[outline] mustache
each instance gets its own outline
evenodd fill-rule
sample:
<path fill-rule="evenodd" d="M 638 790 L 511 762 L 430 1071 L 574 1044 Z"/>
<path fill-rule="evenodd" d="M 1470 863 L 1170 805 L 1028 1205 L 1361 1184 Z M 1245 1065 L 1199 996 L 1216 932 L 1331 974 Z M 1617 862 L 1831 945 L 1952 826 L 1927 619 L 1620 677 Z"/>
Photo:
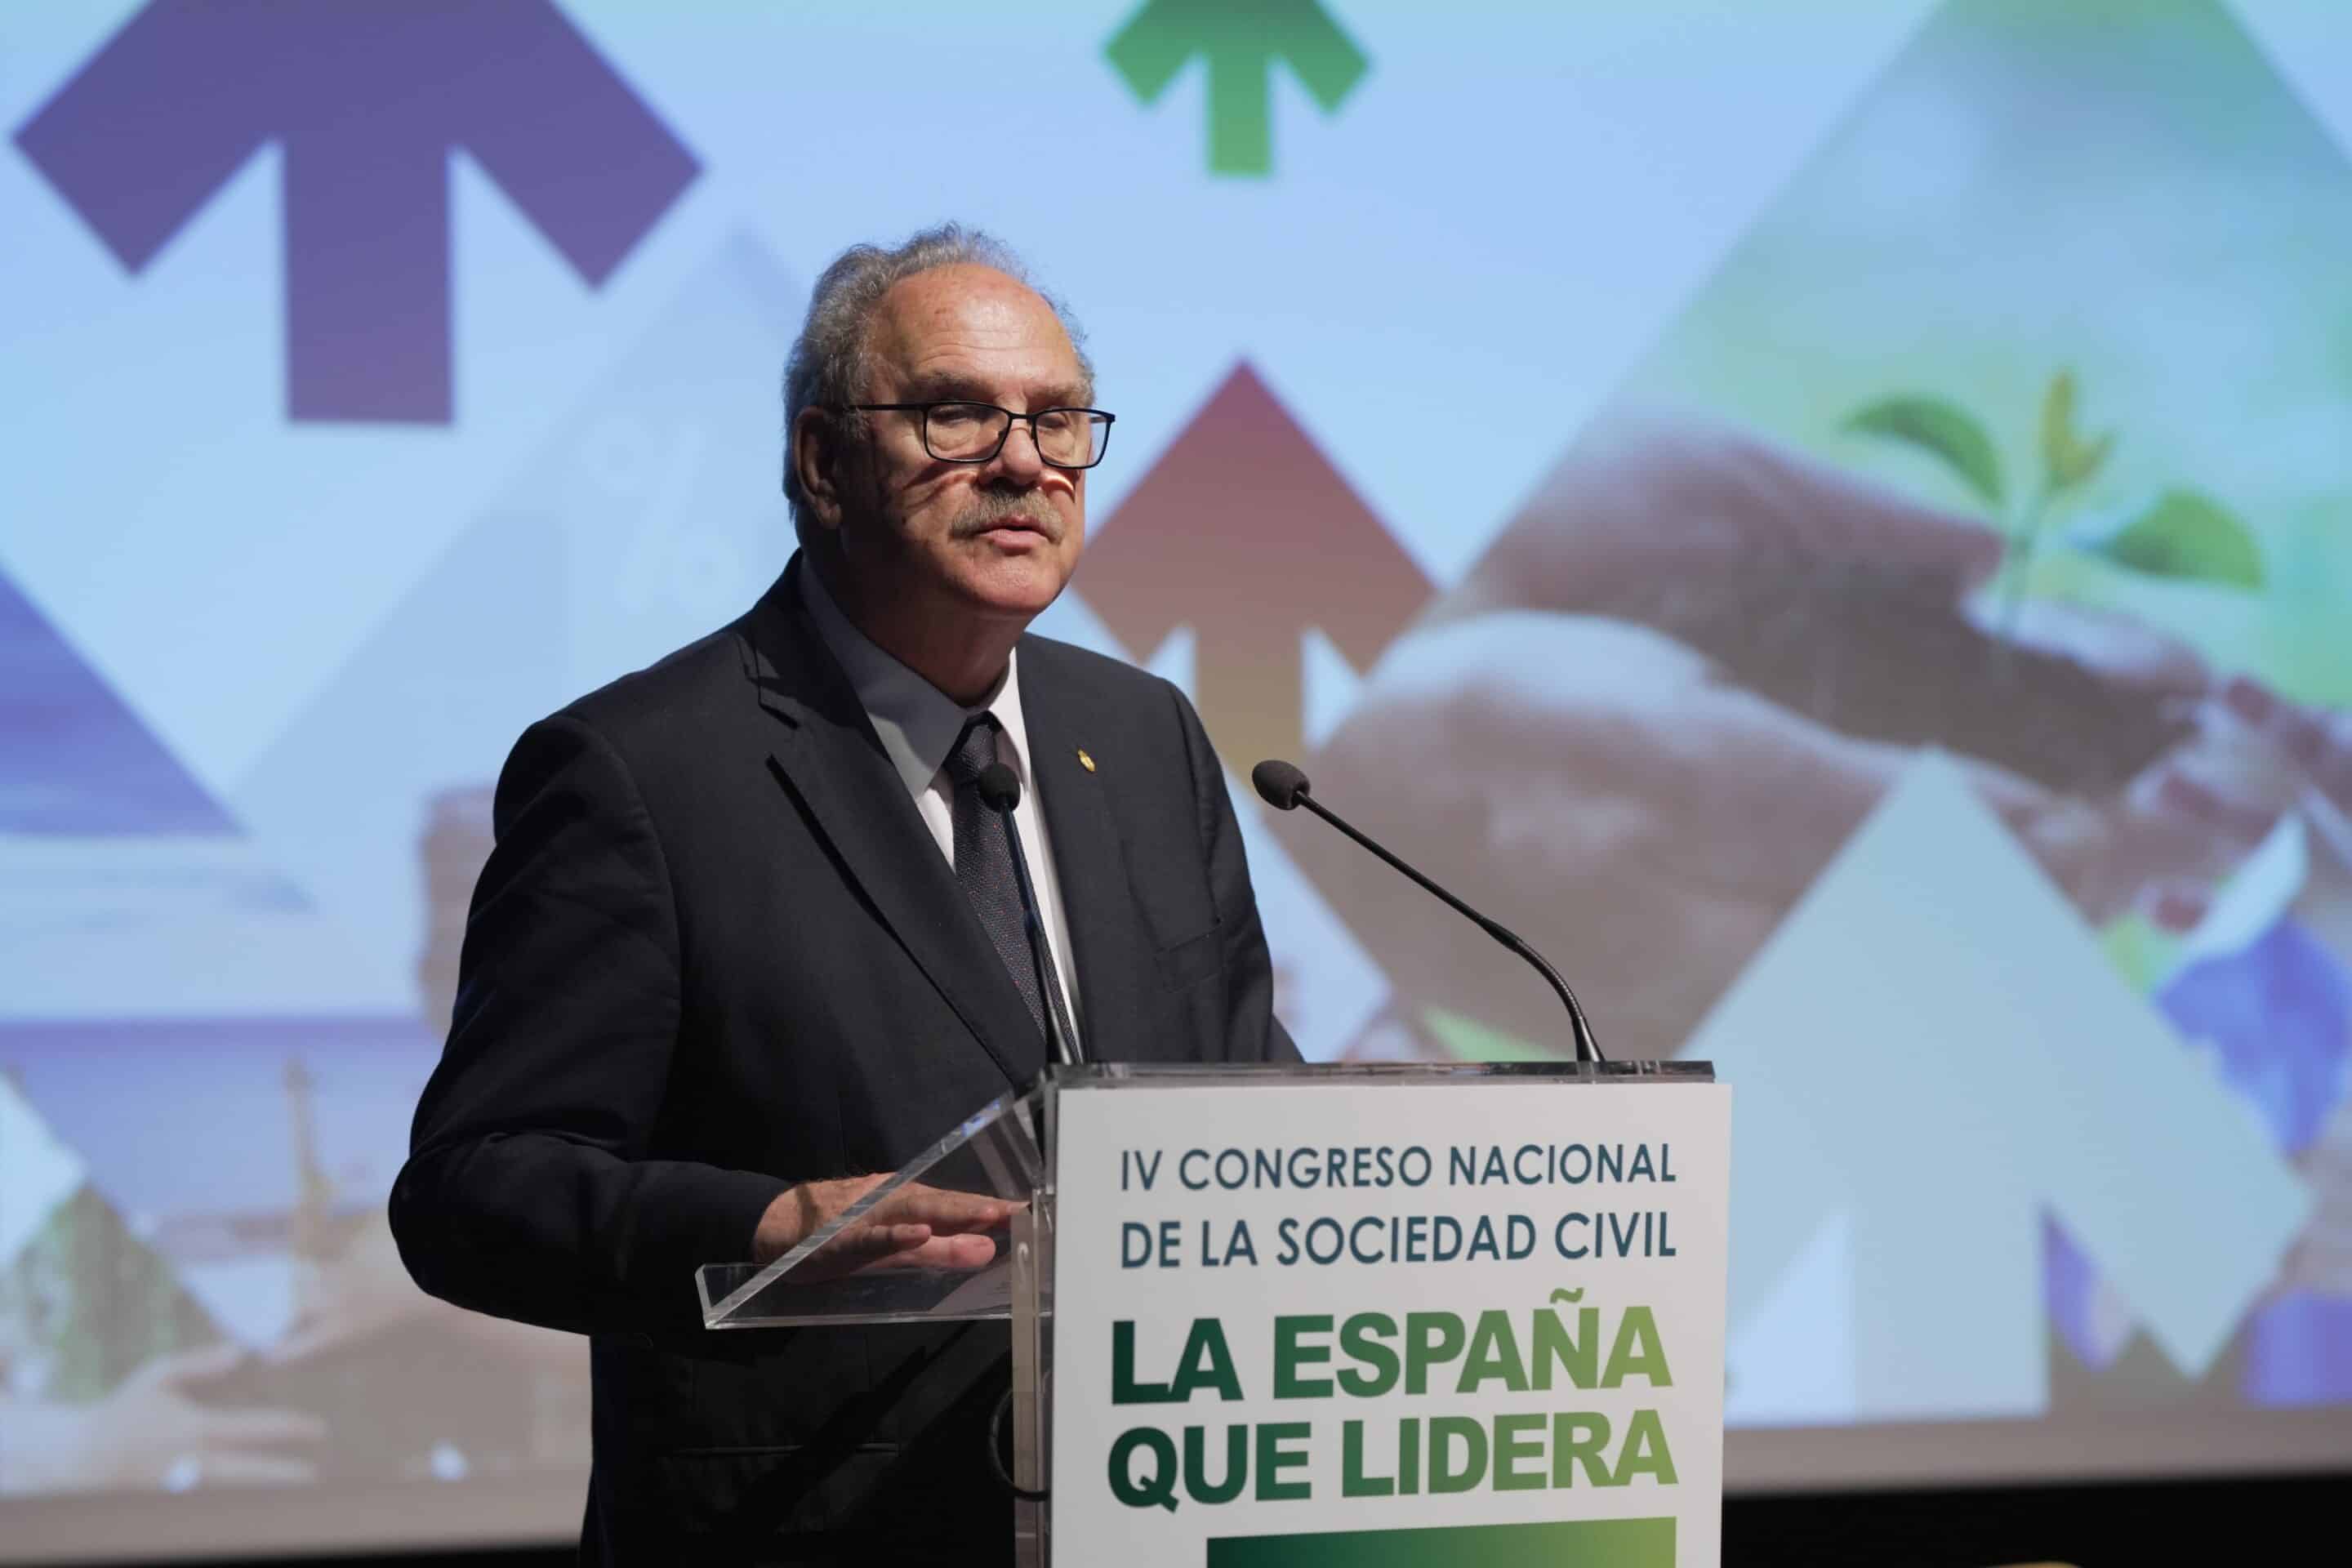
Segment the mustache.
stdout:
<path fill-rule="evenodd" d="M 994 490 L 980 492 L 950 525 L 950 537 L 961 540 L 973 537 L 1017 516 L 1036 526 L 1052 543 L 1059 544 L 1063 532 L 1063 522 L 1036 489 L 1015 492 Z"/>

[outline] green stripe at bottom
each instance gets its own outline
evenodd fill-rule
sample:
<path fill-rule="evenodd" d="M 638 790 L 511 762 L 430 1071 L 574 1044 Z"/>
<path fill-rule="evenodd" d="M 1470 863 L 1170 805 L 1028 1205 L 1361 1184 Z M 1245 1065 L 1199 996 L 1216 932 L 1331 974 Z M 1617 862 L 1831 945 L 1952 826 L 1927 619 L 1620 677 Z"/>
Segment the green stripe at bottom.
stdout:
<path fill-rule="evenodd" d="M 1675 1521 L 1669 1518 L 1218 1538 L 1208 1542 L 1207 1568 L 1675 1568 Z"/>

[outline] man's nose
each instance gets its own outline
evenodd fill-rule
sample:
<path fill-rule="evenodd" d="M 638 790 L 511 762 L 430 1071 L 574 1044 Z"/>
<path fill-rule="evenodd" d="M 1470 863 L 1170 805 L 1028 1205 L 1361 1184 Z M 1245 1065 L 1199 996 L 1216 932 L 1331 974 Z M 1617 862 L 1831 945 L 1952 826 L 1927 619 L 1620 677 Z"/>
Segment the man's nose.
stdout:
<path fill-rule="evenodd" d="M 1014 418 L 992 466 L 1009 479 L 1026 483 L 1035 481 L 1045 467 L 1036 443 L 1034 428 L 1025 419 Z"/>

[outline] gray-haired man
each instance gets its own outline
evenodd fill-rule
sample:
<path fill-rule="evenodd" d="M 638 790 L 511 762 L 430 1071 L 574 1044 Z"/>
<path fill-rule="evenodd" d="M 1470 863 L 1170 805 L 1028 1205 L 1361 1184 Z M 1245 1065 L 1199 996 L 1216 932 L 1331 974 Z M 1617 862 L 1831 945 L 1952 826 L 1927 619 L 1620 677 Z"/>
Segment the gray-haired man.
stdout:
<path fill-rule="evenodd" d="M 1086 479 L 1111 428 L 1066 323 L 995 243 L 951 227 L 845 254 L 821 278 L 787 374 L 787 489 L 803 549 L 751 612 L 719 632 L 532 726 L 509 757 L 496 796 L 497 847 L 474 892 L 448 1047 L 423 1100 L 391 1213 L 405 1259 L 424 1288 L 465 1306 L 593 1336 L 596 1456 L 583 1548 L 590 1562 L 984 1563 L 1010 1556 L 1010 1502 L 987 1454 L 1007 1347 L 997 1328 L 702 1333 L 691 1274 L 701 1262 L 779 1254 L 981 1104 L 1036 1074 L 1057 1034 L 1095 1059 L 1255 1060 L 1296 1057 L 1272 1010 L 1268 958 L 1221 768 L 1187 700 L 1165 681 L 1024 630 L 1067 584 L 1084 538 Z M 990 1257 L 1003 1206 L 937 1195 L 877 1217 L 865 1249 L 968 1266 Z M 999 761 L 1021 778 L 1027 857 L 1048 931 L 1044 963 L 1008 934 L 1011 854 L 974 796 L 978 771 Z"/>

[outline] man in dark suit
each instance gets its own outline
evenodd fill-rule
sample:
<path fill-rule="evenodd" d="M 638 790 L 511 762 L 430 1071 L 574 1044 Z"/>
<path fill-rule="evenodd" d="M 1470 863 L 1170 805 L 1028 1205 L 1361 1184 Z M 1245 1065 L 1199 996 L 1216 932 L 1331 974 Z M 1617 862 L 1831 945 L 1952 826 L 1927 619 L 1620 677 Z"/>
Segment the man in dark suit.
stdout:
<path fill-rule="evenodd" d="M 787 488 L 803 551 L 742 619 L 530 727 L 510 756 L 496 793 L 497 845 L 473 897 L 448 1046 L 422 1100 L 391 1214 L 406 1264 L 425 1289 L 473 1309 L 593 1335 L 595 1453 L 583 1553 L 597 1562 L 991 1563 L 1010 1557 L 1011 1503 L 986 1455 L 1009 1344 L 1001 1327 L 702 1332 L 692 1274 L 704 1262 L 775 1258 L 982 1104 L 1038 1075 L 1055 1023 L 1094 1060 L 1294 1060 L 1271 1006 L 1270 964 L 1221 766 L 1185 697 L 1163 680 L 1024 630 L 1067 583 L 1083 542 L 1085 479 L 1109 430 L 1071 331 L 999 246 L 950 226 L 891 250 L 855 248 L 821 278 L 787 374 Z M 1003 1205 L 919 1198 L 865 1227 L 868 1251 L 965 1266 L 988 1258 Z M 1023 933 L 1006 839 L 973 782 L 991 761 L 1018 775 L 1048 952 L 1038 963 Z"/>

